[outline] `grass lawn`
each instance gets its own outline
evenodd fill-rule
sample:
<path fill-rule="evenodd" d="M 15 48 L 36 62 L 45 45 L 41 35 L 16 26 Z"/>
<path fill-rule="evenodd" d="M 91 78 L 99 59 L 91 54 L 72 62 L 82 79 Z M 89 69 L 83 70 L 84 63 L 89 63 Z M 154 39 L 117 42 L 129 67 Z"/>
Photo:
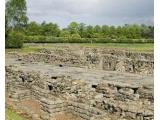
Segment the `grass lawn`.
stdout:
<path fill-rule="evenodd" d="M 5 115 L 6 119 L 4 120 L 28 120 L 24 118 L 13 111 L 13 110 L 6 108 L 5 113 Z"/>
<path fill-rule="evenodd" d="M 43 43 L 45 44 L 37 43 L 26 43 L 28 44 L 24 44 L 24 47 L 20 49 L 6 49 L 7 52 L 13 51 L 22 52 L 35 52 L 39 50 L 39 49 L 46 48 L 63 47 L 67 46 L 74 47 L 80 47 L 78 46 L 84 47 L 82 46 L 89 47 L 100 47 L 112 49 L 116 49 L 125 50 L 134 51 L 141 52 L 139 51 L 148 52 L 153 52 L 154 48 L 154 44 L 150 43 L 142 44 L 136 44 L 138 43 L 132 44 L 116 43 L 91 43 L 93 44 L 89 43 L 76 43 L 78 44 L 74 43 L 59 43 L 53 44 L 55 43 Z"/>
<path fill-rule="evenodd" d="M 134 44 L 130 44 L 118 43 L 108 43 L 104 44 L 81 44 L 84 46 L 97 47 L 101 47 L 113 49 L 119 49 L 126 50 L 137 51 L 141 51 L 152 52 L 154 49 L 154 44 L 150 43 L 144 44 L 136 44 L 138 43 Z"/>

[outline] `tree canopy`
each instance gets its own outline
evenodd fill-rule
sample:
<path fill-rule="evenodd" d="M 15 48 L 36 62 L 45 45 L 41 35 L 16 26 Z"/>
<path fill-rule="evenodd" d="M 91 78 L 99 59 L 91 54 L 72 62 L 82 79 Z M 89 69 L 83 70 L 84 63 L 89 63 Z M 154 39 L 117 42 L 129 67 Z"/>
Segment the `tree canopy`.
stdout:
<path fill-rule="evenodd" d="M 6 2 L 5 17 L 5 28 L 6 28 L 5 30 L 6 44 L 5 44 L 7 48 L 19 48 L 23 46 L 23 34 L 21 33 L 17 33 L 23 31 L 27 24 L 28 18 L 26 14 L 27 11 L 26 2 L 25 0 L 9 0 Z"/>
<path fill-rule="evenodd" d="M 48 24 L 47 22 L 37 23 L 36 21 L 32 21 L 28 22 L 26 0 L 7 0 L 6 2 L 6 6 L 5 13 L 6 11 L 5 18 L 5 25 L 6 29 L 5 33 L 6 37 L 6 47 L 11 47 L 13 48 L 22 47 L 23 43 L 22 40 L 28 38 L 26 37 L 34 39 L 33 38 L 37 41 L 39 40 L 45 42 L 44 39 L 50 40 L 51 39 L 55 38 L 58 43 L 59 38 L 60 39 L 67 39 L 72 41 L 69 42 L 76 42 L 72 40 L 75 40 L 76 40 L 80 42 L 84 42 L 84 41 L 88 42 L 88 39 L 90 39 L 94 38 L 98 40 L 99 38 L 103 42 L 108 42 L 105 40 L 115 40 L 115 39 L 119 40 L 140 39 L 153 39 L 154 37 L 154 26 L 144 25 L 145 24 L 140 25 L 136 24 L 125 24 L 121 26 L 105 25 L 87 25 L 84 23 L 79 23 L 75 21 L 71 22 L 68 26 L 64 28 L 59 28 L 58 24 L 50 22 Z M 96 41 L 99 42 L 101 41 Z"/>
<path fill-rule="evenodd" d="M 96 26 L 91 25 L 87 25 L 84 23 L 79 23 L 75 21 L 71 22 L 66 28 L 60 29 L 60 27 L 55 23 L 50 22 L 50 23 L 45 22 L 41 23 L 41 24 L 34 21 L 30 21 L 30 23 L 28 23 L 28 18 L 26 14 L 27 11 L 26 2 L 25 0 L 8 0 L 6 3 L 6 23 L 5 21 L 6 27 L 6 37 L 7 35 L 9 30 L 12 29 L 17 30 L 24 33 L 29 36 L 33 36 L 37 35 L 42 36 L 64 37 L 69 37 L 88 38 L 108 38 L 112 39 L 123 38 L 135 39 L 146 38 L 144 39 L 150 38 L 154 38 L 154 26 L 150 26 L 142 24 L 143 25 L 133 24 L 126 24 L 122 26 L 104 25 L 94 25 Z"/>
<path fill-rule="evenodd" d="M 26 1 L 24 0 L 8 0 L 6 3 L 6 7 L 5 11 L 6 19 L 7 23 L 6 21 L 8 27 L 19 27 L 17 28 L 24 27 L 26 24 L 27 26 L 28 17 L 26 15 L 27 8 L 26 5 Z"/>

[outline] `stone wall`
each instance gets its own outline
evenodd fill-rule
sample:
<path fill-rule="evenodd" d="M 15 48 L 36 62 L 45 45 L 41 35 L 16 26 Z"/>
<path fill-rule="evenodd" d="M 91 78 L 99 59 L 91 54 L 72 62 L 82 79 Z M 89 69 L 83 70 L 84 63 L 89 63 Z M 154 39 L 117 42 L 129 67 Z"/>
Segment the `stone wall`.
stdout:
<path fill-rule="evenodd" d="M 137 86 L 128 85 L 122 84 L 118 84 L 110 83 L 111 82 L 104 84 L 100 84 L 96 86 L 96 91 L 103 94 L 103 99 L 98 99 L 94 101 L 93 105 L 97 107 L 102 109 L 106 109 L 108 112 L 117 114 L 130 118 L 138 120 L 140 119 L 144 120 L 153 119 L 153 109 L 154 111 L 153 104 L 153 97 L 154 99 L 153 92 L 153 88 L 148 88 Z M 145 98 L 144 96 L 145 93 Z"/>
<path fill-rule="evenodd" d="M 64 50 L 58 49 L 53 49 L 51 50 L 43 49 L 38 53 L 31 53 L 26 55 L 20 56 L 18 57 L 21 59 L 28 62 L 42 62 L 60 65 L 75 66 L 82 67 L 87 66 L 88 68 L 95 69 L 93 68 L 99 69 L 113 71 L 129 72 L 133 73 L 148 74 L 153 74 L 154 68 L 154 58 L 153 53 L 142 53 L 134 52 L 120 51 L 104 49 L 86 48 L 85 49 L 79 50 L 80 51 L 69 49 L 62 49 Z"/>
<path fill-rule="evenodd" d="M 29 99 L 27 98 L 33 99 L 39 102 L 41 106 L 41 119 L 49 120 L 53 116 L 55 112 L 59 112 L 63 111 L 70 112 L 86 120 L 96 119 L 99 120 L 103 117 L 109 114 L 120 116 L 127 119 L 144 120 L 153 120 L 153 110 L 154 102 L 153 86 L 148 86 L 128 84 L 122 82 L 110 81 L 103 81 L 97 84 L 92 84 L 88 83 L 84 80 L 77 80 L 73 79 L 69 76 L 53 76 L 51 77 L 38 72 L 30 71 L 30 72 L 19 70 L 14 66 L 7 66 L 6 69 L 6 92 L 8 97 L 16 100 Z"/>
<path fill-rule="evenodd" d="M 43 99 L 40 101 L 41 107 L 41 118 L 45 120 L 49 120 L 54 117 L 55 113 L 60 112 L 69 112 L 77 116 L 79 116 L 85 120 L 91 120 L 104 119 L 102 118 L 106 116 L 106 113 L 96 108 L 88 106 L 87 104 L 79 103 L 70 101 L 54 100 Z"/>

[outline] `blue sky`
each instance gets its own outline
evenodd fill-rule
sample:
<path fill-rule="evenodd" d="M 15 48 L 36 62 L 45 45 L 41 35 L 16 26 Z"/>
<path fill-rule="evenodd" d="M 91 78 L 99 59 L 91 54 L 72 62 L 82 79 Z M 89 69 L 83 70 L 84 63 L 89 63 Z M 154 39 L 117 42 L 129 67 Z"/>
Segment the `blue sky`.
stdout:
<path fill-rule="evenodd" d="M 112 25 L 121 25 L 130 23 L 131 24 L 137 23 L 139 24 L 143 23 L 145 24 L 149 24 L 153 25 L 154 13 L 154 0 L 27 0 L 27 13 L 30 20 L 31 21 L 36 21 L 40 23 L 44 21 L 49 22 L 57 23 L 60 27 L 66 27 L 69 23 L 73 21 L 82 22 L 86 24 L 96 25 L 97 24 L 101 25 L 105 24 Z"/>

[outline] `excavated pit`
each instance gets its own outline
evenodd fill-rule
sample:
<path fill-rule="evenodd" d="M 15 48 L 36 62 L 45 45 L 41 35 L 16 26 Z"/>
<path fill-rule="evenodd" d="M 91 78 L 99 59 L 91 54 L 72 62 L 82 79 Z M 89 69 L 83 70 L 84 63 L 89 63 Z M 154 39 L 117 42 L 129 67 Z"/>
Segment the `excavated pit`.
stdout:
<path fill-rule="evenodd" d="M 27 112 L 35 120 L 107 120 L 153 120 L 154 107 L 153 80 L 154 63 L 153 60 L 153 53 L 141 53 L 124 51 L 120 51 L 105 49 L 84 47 L 83 49 L 77 48 L 63 48 L 42 49 L 36 53 L 23 54 L 17 53 L 6 53 L 6 96 L 7 100 L 6 104 L 9 104 Z M 34 107 L 29 107 L 31 105 Z"/>

